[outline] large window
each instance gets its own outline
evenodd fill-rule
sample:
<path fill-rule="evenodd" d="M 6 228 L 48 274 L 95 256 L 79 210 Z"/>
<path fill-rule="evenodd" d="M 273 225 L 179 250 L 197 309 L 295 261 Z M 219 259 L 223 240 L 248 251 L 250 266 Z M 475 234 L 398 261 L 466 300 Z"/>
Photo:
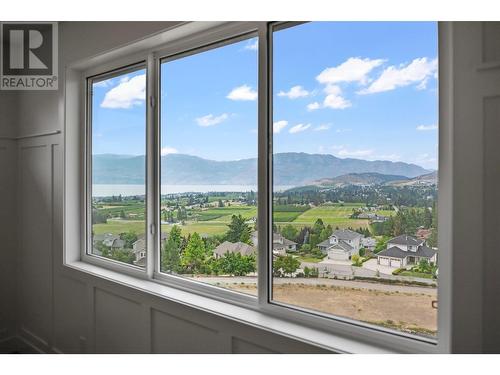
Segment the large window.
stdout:
<path fill-rule="evenodd" d="M 273 198 L 273 301 L 420 335 L 435 337 L 437 330 L 437 311 L 431 302 L 437 299 L 438 262 L 436 205 L 437 193 L 437 27 L 436 23 L 310 23 L 278 31 L 273 34 L 273 119 L 274 123 L 273 152 L 274 193 Z M 295 186 L 284 190 L 283 185 Z"/>
<path fill-rule="evenodd" d="M 228 44 L 196 54 L 161 62 L 161 188 L 160 209 L 161 227 L 160 266 L 161 272 L 174 274 L 250 294 L 257 293 L 257 127 L 257 37 Z"/>
<path fill-rule="evenodd" d="M 437 338 L 437 288 L 440 262 L 437 238 L 438 155 L 437 24 L 422 22 L 315 22 L 299 24 L 246 23 L 162 49 L 146 51 L 136 65 L 95 75 L 95 68 L 87 78 L 87 247 L 85 253 L 92 261 L 154 280 L 335 331 L 349 323 L 353 330 L 380 330 L 418 339 L 423 346 Z"/>
<path fill-rule="evenodd" d="M 146 251 L 145 224 L 146 206 L 145 172 L 146 160 L 146 112 L 145 108 L 146 88 L 146 70 L 142 66 L 119 71 L 113 74 L 94 78 L 88 80 L 90 114 L 88 118 L 91 134 L 88 140 L 89 167 L 90 176 L 88 185 L 89 225 L 87 229 L 90 235 L 89 253 L 102 257 L 140 267 L 145 267 Z"/>

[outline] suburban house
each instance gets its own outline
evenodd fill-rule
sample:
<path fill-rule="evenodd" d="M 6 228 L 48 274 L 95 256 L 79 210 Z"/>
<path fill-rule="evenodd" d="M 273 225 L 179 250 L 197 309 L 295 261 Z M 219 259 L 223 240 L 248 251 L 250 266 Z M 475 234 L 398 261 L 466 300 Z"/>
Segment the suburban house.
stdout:
<path fill-rule="evenodd" d="M 410 264 L 416 264 L 421 260 L 426 260 L 437 265 L 437 251 L 425 245 L 425 241 L 408 235 L 401 235 L 390 240 L 387 244 L 386 250 L 384 250 L 377 254 L 377 264 L 390 266 L 391 267 L 400 268 L 405 267 Z"/>
<path fill-rule="evenodd" d="M 371 220 L 375 222 L 383 222 L 388 220 L 389 219 L 385 216 L 376 214 L 377 213 L 362 213 L 358 215 L 358 219 L 367 219 Z"/>
<path fill-rule="evenodd" d="M 366 249 L 368 251 L 373 252 L 375 249 L 377 241 L 374 238 L 370 237 L 365 237 L 367 238 L 362 238 L 361 243 L 361 247 Z"/>
<path fill-rule="evenodd" d="M 132 248 L 135 258 L 134 265 L 141 266 L 145 266 L 146 260 L 146 240 L 144 234 L 142 234 L 138 236 L 138 240 L 133 243 Z M 161 245 L 163 246 L 164 242 L 168 239 L 168 234 L 164 232 L 161 232 Z"/>
<path fill-rule="evenodd" d="M 286 255 L 287 252 L 295 252 L 297 249 L 297 243 L 293 241 L 289 240 L 278 233 L 273 233 L 273 255 Z M 258 231 L 253 231 L 251 240 L 255 247 L 258 247 Z"/>
<path fill-rule="evenodd" d="M 353 254 L 358 254 L 361 247 L 361 241 L 363 237 L 361 234 L 348 229 L 341 229 L 339 230 L 335 230 L 328 239 L 318 244 L 318 248 L 324 253 L 327 254 L 329 259 L 340 260 L 350 260 Z"/>
<path fill-rule="evenodd" d="M 117 235 L 109 233 L 103 234 L 97 234 L 93 236 L 93 250 L 94 254 L 101 255 L 100 251 L 97 245 L 100 241 L 105 246 L 113 250 L 123 249 L 125 245 L 125 241 L 124 241 Z"/>
<path fill-rule="evenodd" d="M 228 241 L 225 241 L 215 248 L 213 253 L 216 259 L 223 257 L 227 253 L 239 253 L 244 256 L 252 255 L 256 253 L 256 248 L 250 245 L 240 242 L 233 243 Z"/>

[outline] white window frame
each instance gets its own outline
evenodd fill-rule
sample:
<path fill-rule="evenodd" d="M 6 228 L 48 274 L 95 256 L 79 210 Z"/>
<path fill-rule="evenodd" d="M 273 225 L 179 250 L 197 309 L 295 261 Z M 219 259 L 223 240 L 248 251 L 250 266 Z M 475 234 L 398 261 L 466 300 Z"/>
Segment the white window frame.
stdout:
<path fill-rule="evenodd" d="M 84 185 L 88 187 L 88 149 L 86 141 L 90 134 L 87 124 L 90 113 L 86 105 L 89 99 L 88 78 L 116 70 L 140 62 L 145 63 L 147 74 L 146 115 L 147 121 L 146 156 L 146 248 L 147 262 L 144 268 L 128 265 L 102 257 L 88 254 L 89 241 L 87 220 L 80 224 L 80 257 L 70 257 L 65 251 L 65 264 L 79 260 L 127 275 L 152 281 L 283 319 L 330 333 L 372 344 L 376 347 L 425 353 L 448 352 L 450 347 L 451 301 L 446 297 L 440 301 L 438 313 L 438 334 L 436 340 L 426 339 L 358 321 L 272 301 L 272 95 L 272 30 L 294 26 L 298 23 L 230 22 L 218 24 L 199 33 L 192 32 L 166 44 L 161 36 L 152 37 L 135 48 L 124 47 L 118 52 L 94 59 L 81 65 L 75 64 L 71 69 L 78 72 L 80 117 L 81 131 L 79 136 L 83 151 L 80 163 Z M 251 34 L 259 37 L 258 82 L 258 206 L 259 253 L 258 298 L 182 277 L 158 272 L 160 268 L 160 225 L 160 164 L 160 102 L 160 61 L 179 58 L 204 51 L 247 38 Z M 449 176 L 441 180 L 443 171 L 451 167 L 451 125 L 449 115 L 443 112 L 440 105 L 440 163 L 439 167 L 440 195 L 445 204 L 439 204 L 439 220 L 451 216 L 451 208 L 448 202 L 451 189 Z M 439 23 L 439 58 L 440 68 L 450 61 L 449 50 L 443 48 L 443 42 L 450 42 L 449 32 Z M 445 264 L 451 261 L 450 247 L 447 241 L 451 236 L 448 230 L 440 228 L 439 245 L 440 257 Z M 446 296 L 451 290 L 451 264 L 440 268 L 439 296 Z M 88 189 L 80 194 L 80 210 L 89 218 Z M 449 93 L 440 73 L 440 102 Z M 165 32 L 173 33 L 176 29 Z"/>

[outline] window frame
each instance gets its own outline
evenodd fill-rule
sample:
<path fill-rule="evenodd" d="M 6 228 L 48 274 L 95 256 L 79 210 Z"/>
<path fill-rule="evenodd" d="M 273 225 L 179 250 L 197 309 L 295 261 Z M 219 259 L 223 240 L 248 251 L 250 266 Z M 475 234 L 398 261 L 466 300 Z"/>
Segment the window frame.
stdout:
<path fill-rule="evenodd" d="M 272 273 L 272 196 L 273 192 L 272 173 L 273 162 L 272 147 L 273 100 L 272 53 L 273 32 L 298 25 L 304 22 L 229 22 L 200 34 L 189 35 L 167 44 L 158 43 L 139 53 L 132 53 L 121 58 L 113 59 L 109 62 L 96 64 L 89 69 L 83 70 L 81 76 L 84 135 L 84 151 L 83 164 L 85 191 L 82 201 L 82 212 L 86 213 L 81 235 L 81 260 L 102 267 L 132 276 L 141 278 L 217 300 L 225 302 L 334 334 L 353 338 L 379 346 L 396 349 L 403 348 L 414 352 L 435 353 L 447 348 L 449 337 L 448 328 L 441 324 L 451 309 L 442 302 L 438 311 L 438 333 L 435 340 L 416 336 L 342 317 L 310 310 L 296 306 L 272 301 L 273 278 Z M 256 297 L 179 276 L 160 272 L 160 199 L 160 150 L 161 146 L 160 121 L 160 101 L 161 63 L 203 52 L 255 36 L 258 36 L 258 184 L 258 228 L 259 234 L 258 257 L 258 293 Z M 146 92 L 146 224 L 146 249 L 147 261 L 144 269 L 87 253 L 89 242 L 88 230 L 89 206 L 88 186 L 91 169 L 88 144 L 91 139 L 91 127 L 88 123 L 91 116 L 89 105 L 89 78 L 113 73 L 128 65 L 140 63 L 145 65 L 147 79 Z M 441 273 L 438 287 L 438 295 L 450 290 L 449 279 Z M 438 24 L 439 43 L 438 50 L 440 69 L 442 64 L 442 26 Z M 443 235 L 439 235 L 439 249 L 447 254 L 446 262 L 451 258 L 448 254 L 450 247 L 443 243 Z M 439 134 L 440 159 L 439 178 L 445 165 L 442 159 L 442 129 Z M 441 75 L 439 71 L 440 84 L 439 101 L 439 115 L 442 120 L 441 101 Z M 450 194 L 447 187 L 440 184 L 440 194 Z M 450 207 L 445 213 L 439 204 L 439 219 L 450 212 Z M 439 121 L 441 126 L 448 126 L 446 121 Z"/>

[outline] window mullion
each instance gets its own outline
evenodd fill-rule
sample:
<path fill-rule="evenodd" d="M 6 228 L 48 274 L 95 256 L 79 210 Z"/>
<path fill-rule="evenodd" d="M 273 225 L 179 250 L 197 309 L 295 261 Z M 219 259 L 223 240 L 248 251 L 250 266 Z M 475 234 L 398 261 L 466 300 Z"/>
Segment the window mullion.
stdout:
<path fill-rule="evenodd" d="M 270 299 L 270 278 L 271 274 L 272 239 L 270 227 L 272 222 L 271 217 L 271 191 L 270 187 L 272 182 L 271 175 L 271 123 L 272 125 L 270 108 L 271 100 L 271 57 L 269 39 L 269 24 L 264 22 L 259 25 L 258 33 L 259 37 L 259 52 L 258 69 L 259 73 L 258 82 L 258 132 L 259 136 L 258 143 L 258 231 L 259 235 L 258 246 L 258 302 L 261 307 L 265 307 L 268 303 Z"/>
<path fill-rule="evenodd" d="M 158 103 L 156 99 L 157 97 L 158 77 L 156 60 L 154 54 L 149 54 L 147 58 L 147 83 L 146 87 L 147 109 L 147 128 L 146 167 L 146 200 L 147 208 L 146 212 L 147 244 L 146 271 L 149 278 L 152 278 L 157 266 L 157 252 L 159 235 L 161 228 L 158 218 L 159 203 L 158 184 L 159 177 L 158 176 L 159 164 L 157 112 Z"/>

